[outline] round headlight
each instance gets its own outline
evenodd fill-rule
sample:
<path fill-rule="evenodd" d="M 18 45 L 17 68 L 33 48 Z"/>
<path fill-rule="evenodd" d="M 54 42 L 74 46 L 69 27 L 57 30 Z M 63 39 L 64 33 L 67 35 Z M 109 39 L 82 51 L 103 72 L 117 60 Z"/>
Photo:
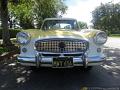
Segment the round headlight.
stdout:
<path fill-rule="evenodd" d="M 101 45 L 105 43 L 106 43 L 107 39 L 107 34 L 104 32 L 99 32 L 99 34 L 98 32 L 94 38 L 95 43 L 99 45 Z"/>
<path fill-rule="evenodd" d="M 24 32 L 20 32 L 16 35 L 17 41 L 20 45 L 21 44 L 25 45 L 26 44 L 30 41 L 30 35 L 28 33 Z"/>

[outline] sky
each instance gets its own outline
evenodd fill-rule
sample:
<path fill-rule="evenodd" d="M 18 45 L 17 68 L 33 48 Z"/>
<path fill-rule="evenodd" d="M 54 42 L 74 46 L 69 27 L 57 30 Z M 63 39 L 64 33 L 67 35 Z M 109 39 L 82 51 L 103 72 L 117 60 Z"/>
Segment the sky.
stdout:
<path fill-rule="evenodd" d="M 113 1 L 111 2 L 116 3 L 120 2 L 120 0 L 66 0 L 65 2 L 68 7 L 68 9 L 66 13 L 66 14 L 63 15 L 63 17 L 74 18 L 78 20 L 78 21 L 82 21 L 87 23 L 88 25 L 92 25 L 91 21 L 92 19 L 92 12 L 98 5 L 99 7 L 102 2 L 103 4 Z"/>

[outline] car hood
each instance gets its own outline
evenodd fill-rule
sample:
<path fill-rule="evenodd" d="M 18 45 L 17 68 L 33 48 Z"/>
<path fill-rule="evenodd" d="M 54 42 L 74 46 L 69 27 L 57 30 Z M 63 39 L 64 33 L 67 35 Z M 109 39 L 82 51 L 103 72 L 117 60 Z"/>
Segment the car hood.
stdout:
<path fill-rule="evenodd" d="M 67 38 L 65 37 L 70 38 L 68 37 L 73 38 L 79 38 L 77 39 L 85 38 L 89 38 L 94 36 L 97 32 L 97 31 L 92 30 L 94 31 L 90 30 L 91 31 L 87 30 L 84 31 L 80 30 L 82 31 L 68 30 L 64 31 L 66 30 L 48 30 L 44 31 L 42 30 L 38 30 L 34 29 L 36 30 L 27 30 L 23 31 L 26 32 L 30 34 L 32 36 L 30 37 L 34 39 L 35 38 L 42 38 L 40 39 L 45 38 L 54 38 L 52 37 L 57 38 Z"/>

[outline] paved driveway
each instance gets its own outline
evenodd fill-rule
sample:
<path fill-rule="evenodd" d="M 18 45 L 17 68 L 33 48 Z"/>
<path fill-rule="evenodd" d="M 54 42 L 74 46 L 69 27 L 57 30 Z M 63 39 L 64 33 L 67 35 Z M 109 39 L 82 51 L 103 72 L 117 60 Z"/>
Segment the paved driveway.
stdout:
<path fill-rule="evenodd" d="M 120 50 L 120 38 L 110 37 L 109 37 L 106 44 L 104 45 L 106 46 L 114 48 L 119 48 Z"/>

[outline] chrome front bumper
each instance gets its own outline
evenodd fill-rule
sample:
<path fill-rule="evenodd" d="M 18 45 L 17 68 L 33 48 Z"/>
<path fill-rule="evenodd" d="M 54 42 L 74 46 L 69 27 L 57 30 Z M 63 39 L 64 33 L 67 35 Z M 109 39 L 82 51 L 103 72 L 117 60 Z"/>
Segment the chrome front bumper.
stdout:
<path fill-rule="evenodd" d="M 35 57 L 20 57 L 19 55 L 18 60 L 18 61 L 21 65 L 28 66 L 45 67 L 53 67 L 53 63 L 52 65 L 53 61 L 53 57 L 41 57 L 38 55 Z M 87 67 L 88 66 L 100 65 L 104 62 L 102 61 L 105 61 L 105 57 L 96 56 L 94 57 L 89 57 L 85 58 L 85 59 L 84 61 L 82 57 L 73 57 L 73 67 L 76 66 L 83 66 Z"/>

